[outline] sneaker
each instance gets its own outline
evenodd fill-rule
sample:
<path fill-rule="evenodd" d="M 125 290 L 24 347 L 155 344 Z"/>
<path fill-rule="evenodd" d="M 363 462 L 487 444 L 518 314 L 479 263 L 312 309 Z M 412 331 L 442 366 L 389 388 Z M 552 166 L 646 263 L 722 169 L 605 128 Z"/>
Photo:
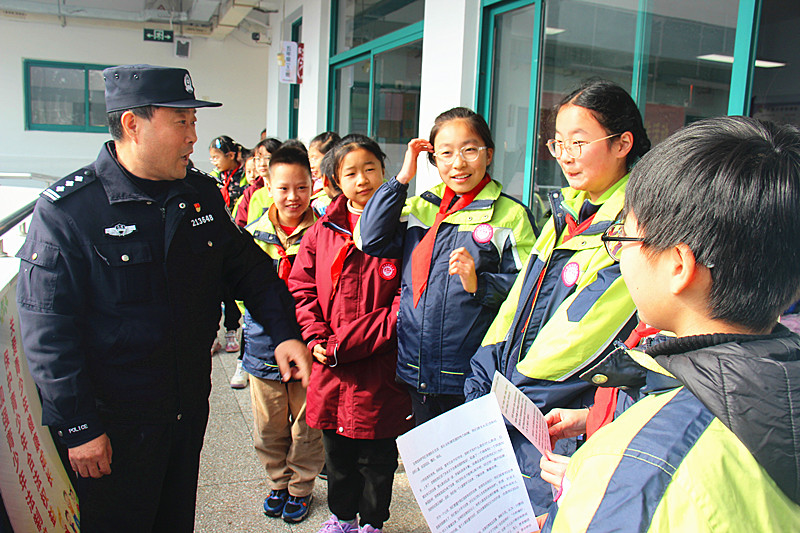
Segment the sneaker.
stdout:
<path fill-rule="evenodd" d="M 367 524 L 364 526 L 359 528 L 358 531 L 360 533 L 382 533 L 382 530 L 378 528 L 374 528 L 371 524 Z"/>
<path fill-rule="evenodd" d="M 247 372 L 243 369 L 242 361 L 240 359 L 237 363 L 236 370 L 231 378 L 230 383 L 231 388 L 238 389 L 243 389 L 248 385 L 249 381 L 249 376 Z"/>
<path fill-rule="evenodd" d="M 299 522 L 306 518 L 309 511 L 312 495 L 310 494 L 304 497 L 300 497 L 289 495 L 288 499 L 283 509 L 282 518 L 287 522 Z"/>
<path fill-rule="evenodd" d="M 229 353 L 233 353 L 239 351 L 240 345 L 237 336 L 237 331 L 227 331 L 225 335 L 225 351 Z"/>
<path fill-rule="evenodd" d="M 359 529 L 357 525 L 354 525 L 348 522 L 342 522 L 335 515 L 331 515 L 331 517 L 323 524 L 321 529 L 316 533 L 358 533 Z"/>
<path fill-rule="evenodd" d="M 271 517 L 279 517 L 283 512 L 286 502 L 289 497 L 288 489 L 281 489 L 279 490 L 272 490 L 267 498 L 265 499 L 263 504 L 264 514 Z"/>

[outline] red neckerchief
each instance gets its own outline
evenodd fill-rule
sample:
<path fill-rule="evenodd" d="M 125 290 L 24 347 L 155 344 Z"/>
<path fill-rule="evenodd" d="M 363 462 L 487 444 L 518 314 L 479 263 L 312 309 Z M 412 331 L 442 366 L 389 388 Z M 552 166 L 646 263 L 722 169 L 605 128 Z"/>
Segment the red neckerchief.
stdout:
<path fill-rule="evenodd" d="M 281 258 L 278 264 L 278 277 L 287 283 L 291 271 L 292 265 L 287 254 L 281 244 L 276 243 L 274 245 L 277 251 Z"/>
<path fill-rule="evenodd" d="M 614 387 L 599 387 L 595 394 L 595 401 L 593 406 L 589 412 L 586 423 L 586 432 L 587 438 L 591 437 L 596 431 L 605 425 L 613 421 L 616 410 L 618 395 L 618 389 Z M 631 349 L 638 345 L 641 339 L 658 333 L 660 330 L 649 326 L 643 322 L 640 322 L 625 342 L 626 347 Z"/>
<path fill-rule="evenodd" d="M 561 243 L 565 243 L 573 237 L 580 234 L 588 228 L 591 224 L 596 213 L 595 213 L 578 225 L 575 220 L 571 215 L 567 214 L 565 218 L 567 225 L 567 234 Z"/>
<path fill-rule="evenodd" d="M 350 235 L 342 234 L 342 236 L 345 240 L 344 244 L 339 249 L 336 253 L 333 261 L 331 265 L 331 276 L 332 286 L 331 299 L 332 299 L 337 289 L 339 280 L 340 279 L 345 259 L 350 248 L 355 244 Z"/>
<path fill-rule="evenodd" d="M 440 225 L 448 216 L 468 206 L 491 180 L 488 173 L 473 189 L 460 197 L 452 207 L 448 208 L 455 195 L 453 190 L 447 187 L 441 201 L 439 211 L 436 216 L 433 224 L 419 243 L 412 252 L 412 282 L 414 307 L 416 307 L 427 285 L 435 240 Z"/>

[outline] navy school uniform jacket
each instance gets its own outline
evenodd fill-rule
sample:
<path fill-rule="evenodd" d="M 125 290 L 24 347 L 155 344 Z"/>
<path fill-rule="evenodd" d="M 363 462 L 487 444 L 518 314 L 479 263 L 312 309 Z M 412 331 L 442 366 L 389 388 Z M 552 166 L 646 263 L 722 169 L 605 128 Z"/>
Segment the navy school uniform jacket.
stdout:
<path fill-rule="evenodd" d="M 406 200 L 407 187 L 393 178 L 382 185 L 368 202 L 354 232 L 355 245 L 372 256 L 402 258 L 401 300 L 397 326 L 399 347 L 397 376 L 420 393 L 463 395 L 464 380 L 469 371 L 469 362 L 530 253 L 536 237 L 530 211 L 515 199 L 503 193 L 501 184 L 491 180 L 470 205 L 446 218 L 437 231 L 427 287 L 415 309 L 413 304 L 411 254 L 433 224 L 446 186 L 441 183 L 421 195 Z M 449 257 L 451 250 L 464 246 L 474 258 L 479 287 L 474 295 L 465 291 L 458 276 L 449 275 Z"/>

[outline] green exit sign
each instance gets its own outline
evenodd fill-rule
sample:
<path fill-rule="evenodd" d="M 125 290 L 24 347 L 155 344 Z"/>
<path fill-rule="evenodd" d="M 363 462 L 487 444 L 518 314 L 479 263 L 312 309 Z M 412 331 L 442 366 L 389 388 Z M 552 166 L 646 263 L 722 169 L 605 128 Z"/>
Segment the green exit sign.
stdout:
<path fill-rule="evenodd" d="M 162 30 L 150 29 L 144 28 L 144 41 L 169 42 L 173 42 L 173 37 L 174 33 L 173 30 Z"/>

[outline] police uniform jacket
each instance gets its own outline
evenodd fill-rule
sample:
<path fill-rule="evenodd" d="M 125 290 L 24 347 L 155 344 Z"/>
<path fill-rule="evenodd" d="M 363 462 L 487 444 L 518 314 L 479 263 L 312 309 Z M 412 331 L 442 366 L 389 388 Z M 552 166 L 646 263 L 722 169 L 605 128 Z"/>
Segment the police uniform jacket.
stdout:
<path fill-rule="evenodd" d="M 26 242 L 17 256 L 22 260 L 18 285 L 18 298 L 23 343 L 31 371 L 42 396 L 43 423 L 53 428 L 70 448 L 104 434 L 103 419 L 160 421 L 180 419 L 182 413 L 206 410 L 210 386 L 210 348 L 219 323 L 224 282 L 261 322 L 268 325 L 276 342 L 300 337 L 291 296 L 273 269 L 269 257 L 254 244 L 252 238 L 232 223 L 214 180 L 192 168 L 184 179 L 173 182 L 162 206 L 138 188 L 115 158 L 113 142 L 108 142 L 96 161 L 46 189 L 37 203 Z"/>

